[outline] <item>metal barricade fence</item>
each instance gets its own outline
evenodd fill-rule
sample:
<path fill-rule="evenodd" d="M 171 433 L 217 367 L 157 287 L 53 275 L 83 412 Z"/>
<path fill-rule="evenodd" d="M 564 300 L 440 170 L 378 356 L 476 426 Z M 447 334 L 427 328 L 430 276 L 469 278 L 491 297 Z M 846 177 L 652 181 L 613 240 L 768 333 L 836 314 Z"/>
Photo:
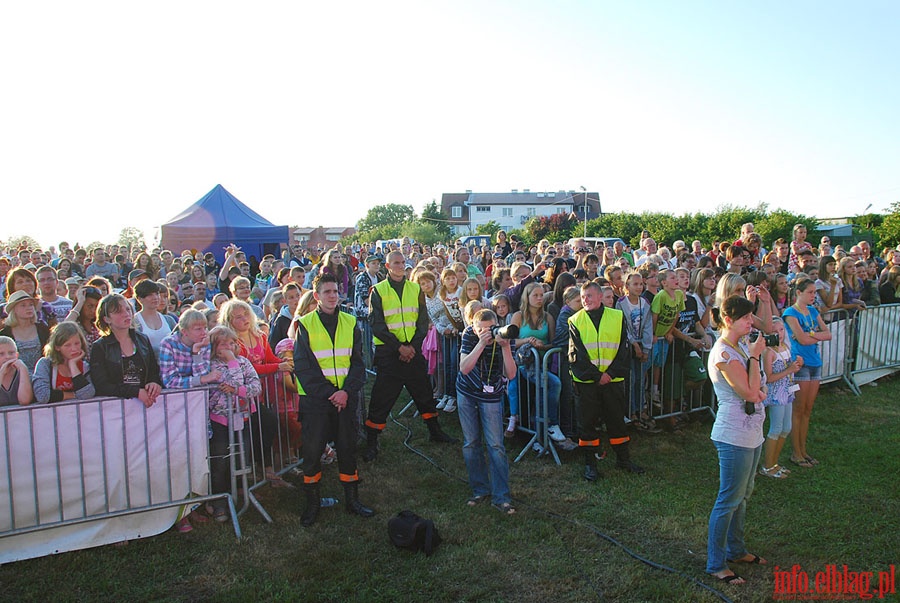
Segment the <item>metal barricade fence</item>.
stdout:
<path fill-rule="evenodd" d="M 0 408 L 0 449 L 5 458 L 0 459 L 0 500 L 7 501 L 0 511 L 0 563 L 19 560 L 157 534 L 171 527 L 179 517 L 178 507 L 190 507 L 216 499 L 227 499 L 236 536 L 240 539 L 240 529 L 232 500 L 227 493 L 210 494 L 208 464 L 208 389 L 165 390 L 150 409 L 133 399 L 104 398 Z"/>
<path fill-rule="evenodd" d="M 858 313 L 854 319 L 858 323 L 855 332 L 857 337 L 856 344 L 849 352 L 853 362 L 849 371 L 849 378 L 858 391 L 858 387 L 900 370 L 900 310 L 900 304 L 889 304 L 869 308 Z"/>
<path fill-rule="evenodd" d="M 242 502 L 237 512 L 240 517 L 252 505 L 268 523 L 273 521 L 255 494 L 255 490 L 271 482 L 284 486 L 280 477 L 297 470 L 302 460 L 299 456 L 300 426 L 298 417 L 299 399 L 297 392 L 292 390 L 293 375 L 288 373 L 278 373 L 261 377 L 262 392 L 247 400 L 247 411 L 236 405 L 237 397 L 229 394 L 229 425 L 250 425 L 244 430 L 229 429 L 228 457 L 231 474 L 231 495 L 236 502 L 242 492 Z"/>
<path fill-rule="evenodd" d="M 818 347 L 822 362 L 822 366 L 820 383 L 825 384 L 840 380 L 844 381 L 854 392 L 858 393 L 857 389 L 849 377 L 849 370 L 853 360 L 853 352 L 855 344 L 856 321 L 845 308 L 824 313 L 822 317 L 832 337 L 830 341 L 819 342 Z"/>
<path fill-rule="evenodd" d="M 513 461 L 518 462 L 531 450 L 536 451 L 539 456 L 550 452 L 547 445 L 549 438 L 547 434 L 547 425 L 546 382 L 542 370 L 542 360 L 537 350 L 532 347 L 529 352 L 530 362 L 518 365 L 515 383 L 511 381 L 509 385 L 513 388 L 507 395 L 517 400 L 519 421 L 516 429 L 531 435 L 529 440 Z M 558 459 L 554 449 L 553 454 Z"/>
<path fill-rule="evenodd" d="M 706 370 L 709 356 L 709 350 L 689 350 L 677 340 L 670 343 L 667 355 L 657 382 L 651 360 L 646 375 L 635 376 L 632 369 L 627 397 L 631 400 L 633 389 L 636 385 L 642 389 L 645 385 L 645 378 L 651 385 L 649 398 L 643 388 L 641 399 L 650 401 L 646 406 L 646 411 L 651 419 L 656 420 L 672 418 L 698 412 L 709 412 L 714 418 L 716 405 L 714 393 Z M 658 390 L 658 400 L 651 394 Z M 656 382 L 657 388 L 651 387 Z M 631 418 L 627 411 L 626 418 Z"/>

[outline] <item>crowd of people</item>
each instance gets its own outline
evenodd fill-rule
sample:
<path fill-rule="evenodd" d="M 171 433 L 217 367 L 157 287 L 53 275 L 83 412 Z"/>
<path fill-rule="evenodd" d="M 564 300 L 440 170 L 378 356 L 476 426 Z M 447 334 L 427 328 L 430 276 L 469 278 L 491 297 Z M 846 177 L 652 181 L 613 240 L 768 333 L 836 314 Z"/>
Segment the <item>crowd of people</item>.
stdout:
<path fill-rule="evenodd" d="M 0 259 L 0 405 L 49 403 L 100 396 L 129 397 L 151 407 L 165 389 L 213 386 L 209 399 L 212 492 L 226 492 L 229 482 L 226 455 L 230 430 L 252 430 L 262 459 L 280 425 L 288 430 L 291 449 L 303 459 L 304 527 L 316 523 L 323 463 L 336 457 L 348 512 L 367 518 L 375 512 L 359 501 L 356 416 L 367 368 L 377 373 L 366 412 L 364 462 L 377 459 L 379 437 L 404 385 L 435 442 L 455 442 L 439 425 L 439 415 L 458 412 L 472 496 L 465 502 L 472 507 L 488 499 L 504 514 L 513 514 L 504 441 L 522 429 L 523 389 L 546 378 L 546 416 L 539 416 L 549 437 L 562 448 L 583 450 L 585 480 L 597 481 L 603 425 L 618 468 L 638 475 L 645 470 L 631 460 L 628 444 L 634 430 L 682 429 L 681 399 L 689 389 L 714 390 L 718 407 L 712 434 L 720 460 L 720 491 L 710 518 L 707 572 L 731 583 L 741 582 L 726 562 L 766 562 L 746 550 L 742 538 L 745 507 L 756 475 L 785 480 L 792 470 L 780 464 L 782 447 L 790 436 L 790 463 L 805 470 L 820 464 L 807 449 L 807 434 L 821 376 L 818 342 L 829 340 L 828 313 L 839 308 L 851 316 L 878 304 L 900 303 L 900 247 L 875 254 L 866 240 L 845 250 L 824 237 L 814 247 L 803 224 L 794 226 L 792 240 L 776 239 L 768 252 L 750 223 L 733 242 L 676 241 L 664 248 L 645 230 L 635 250 L 621 240 L 592 248 L 583 238 L 529 245 L 498 231 L 495 244 L 471 248 L 460 245 L 423 245 L 405 238 L 384 248 L 359 243 L 312 251 L 294 245 L 280 256 L 248 257 L 234 244 L 228 247 L 221 265 L 212 254 L 111 247 L 8 250 Z M 547 375 L 538 370 L 543 356 L 556 347 L 563 350 Z M 216 521 L 228 520 L 225 504 L 214 502 L 205 509 Z M 235 399 L 248 420 L 229 425 L 230 401 Z M 273 486 L 290 487 L 269 465 L 265 475 Z M 189 532 L 194 514 L 179 521 L 178 530 Z M 283 392 L 266 401 L 266 391 Z"/>

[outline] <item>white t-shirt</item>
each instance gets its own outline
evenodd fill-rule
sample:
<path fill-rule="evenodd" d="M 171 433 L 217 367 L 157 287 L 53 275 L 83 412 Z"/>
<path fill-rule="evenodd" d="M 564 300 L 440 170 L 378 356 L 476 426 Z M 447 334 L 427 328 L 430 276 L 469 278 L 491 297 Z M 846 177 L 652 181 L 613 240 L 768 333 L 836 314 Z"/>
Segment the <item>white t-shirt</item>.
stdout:
<path fill-rule="evenodd" d="M 716 365 L 720 363 L 738 362 L 741 367 L 746 367 L 749 355 L 746 346 L 743 342 L 739 343 L 740 351 L 733 348 L 722 338 L 718 338 L 711 351 L 708 362 L 708 373 L 718 400 L 718 409 L 710 438 L 715 441 L 721 442 L 744 448 L 756 448 L 762 445 L 764 439 L 763 430 L 765 411 L 763 403 L 755 403 L 755 413 L 751 415 L 746 414 L 744 400 L 737 395 Z M 762 383 L 765 383 L 765 373 L 761 372 Z"/>

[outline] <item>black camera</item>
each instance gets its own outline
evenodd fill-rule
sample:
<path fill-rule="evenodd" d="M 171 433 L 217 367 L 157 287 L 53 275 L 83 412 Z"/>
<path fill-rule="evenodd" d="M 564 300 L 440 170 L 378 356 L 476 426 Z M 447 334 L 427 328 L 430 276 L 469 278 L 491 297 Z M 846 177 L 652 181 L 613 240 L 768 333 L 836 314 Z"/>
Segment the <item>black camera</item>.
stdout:
<path fill-rule="evenodd" d="M 490 328 L 492 337 L 502 339 L 513 339 L 517 338 L 519 334 L 519 330 L 518 326 L 514 324 L 504 326 L 494 325 Z"/>
<path fill-rule="evenodd" d="M 778 334 L 769 334 L 767 335 L 763 335 L 766 347 L 777 347 L 779 344 Z M 751 343 L 756 341 L 761 333 L 758 331 L 750 333 L 749 340 Z"/>

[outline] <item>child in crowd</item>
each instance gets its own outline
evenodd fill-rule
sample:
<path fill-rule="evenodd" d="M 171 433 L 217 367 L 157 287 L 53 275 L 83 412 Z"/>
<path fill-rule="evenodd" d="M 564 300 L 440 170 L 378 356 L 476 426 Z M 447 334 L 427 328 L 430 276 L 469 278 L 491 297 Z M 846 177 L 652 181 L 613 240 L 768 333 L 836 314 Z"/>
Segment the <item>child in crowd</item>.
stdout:
<path fill-rule="evenodd" d="M 644 262 L 638 270 L 642 277 L 644 284 L 644 293 L 642 294 L 647 301 L 652 304 L 654 298 L 660 291 L 658 275 L 659 271 L 658 265 L 653 262 Z"/>
<path fill-rule="evenodd" d="M 0 336 L 0 406 L 19 405 L 29 405 L 33 399 L 33 393 L 31 379 L 28 369 L 19 358 L 17 346 L 14 340 L 6 336 Z"/>
<path fill-rule="evenodd" d="M 219 388 L 210 390 L 209 402 L 211 435 L 210 444 L 210 465 L 212 493 L 228 492 L 230 483 L 228 450 L 229 446 L 229 430 L 243 431 L 244 442 L 251 441 L 250 429 L 255 430 L 257 410 L 249 399 L 259 395 L 262 389 L 260 380 L 249 359 L 240 354 L 240 344 L 237 334 L 230 327 L 219 325 L 209 332 L 211 351 L 210 366 L 211 372 L 218 371 L 223 375 Z M 218 523 L 228 521 L 227 505 L 223 499 L 216 499 L 206 509 Z M 233 411 L 230 416 L 229 405 L 233 399 L 234 403 Z"/>
<path fill-rule="evenodd" d="M 275 352 L 277 356 L 292 367 L 289 373 L 277 373 L 276 394 L 277 411 L 279 418 L 279 425 L 282 432 L 277 441 L 281 447 L 286 447 L 290 457 L 298 456 L 301 444 L 302 427 L 298 418 L 299 404 L 299 396 L 302 392 L 302 388 L 294 375 L 293 370 L 294 361 L 293 356 L 294 342 L 290 339 L 283 339 L 275 345 Z M 286 466 L 289 459 L 283 459 Z M 296 462 L 292 457 L 290 463 Z"/>
<path fill-rule="evenodd" d="M 477 279 L 473 278 L 468 278 L 463 282 L 462 293 L 459 300 L 459 309 L 463 312 L 464 324 L 468 326 L 470 323 L 466 315 L 465 311 L 471 301 L 477 301 L 483 305 L 483 291 L 481 286 Z"/>
<path fill-rule="evenodd" d="M 789 272 L 794 273 L 798 272 L 798 254 L 805 249 L 812 250 L 812 245 L 806 241 L 807 233 L 807 229 L 805 225 L 801 224 L 796 224 L 793 228 L 793 239 L 790 245 L 790 251 L 788 268 Z"/>
<path fill-rule="evenodd" d="M 679 313 L 685 309 L 684 293 L 678 289 L 678 279 L 674 271 L 668 270 L 663 270 L 658 273 L 658 281 L 663 287 L 653 298 L 651 309 L 655 340 L 652 357 L 652 372 L 651 397 L 654 402 L 660 402 L 660 386 L 662 370 L 666 363 L 668 357 L 670 345 L 674 338 L 673 332 Z"/>
<path fill-rule="evenodd" d="M 792 351 L 787 342 L 786 332 L 782 318 L 775 317 L 772 322 L 779 342 L 776 347 L 766 347 L 763 353 L 763 363 L 768 385 L 768 396 L 764 402 L 769 420 L 769 430 L 765 441 L 763 458 L 759 471 L 761 475 L 783 480 L 791 471 L 779 465 L 778 459 L 792 427 L 792 403 L 799 386 L 794 384 L 793 376 L 803 365 L 803 359 L 798 357 L 792 361 Z"/>
<path fill-rule="evenodd" d="M 466 325 L 471 327 L 473 318 L 477 312 L 478 312 L 485 307 L 481 300 L 470 300 L 466 305 L 463 311 L 464 319 Z"/>
<path fill-rule="evenodd" d="M 601 302 L 604 307 L 611 308 L 615 307 L 615 300 L 616 302 L 614 291 L 612 287 L 607 285 L 601 287 Z"/>
<path fill-rule="evenodd" d="M 776 308 L 779 316 L 785 309 L 791 305 L 788 280 L 786 275 L 779 273 L 775 275 L 775 285 L 772 297 Z"/>
<path fill-rule="evenodd" d="M 90 379 L 88 363 L 84 360 L 89 351 L 86 339 L 75 322 L 62 322 L 54 329 L 44 349 L 44 356 L 37 361 L 32 383 L 35 399 L 38 403 L 57 402 L 73 399 L 88 399 L 95 396 L 95 389 Z"/>
<path fill-rule="evenodd" d="M 441 274 L 441 284 L 438 294 L 444 305 L 444 309 L 450 321 L 452 328 L 449 333 L 443 333 L 442 353 L 444 373 L 444 382 L 446 397 L 437 403 L 437 409 L 450 413 L 456 411 L 456 392 L 455 387 L 458 364 L 459 335 L 465 326 L 460 305 L 460 300 L 462 296 L 462 288 L 459 284 L 459 275 L 457 263 L 444 269 Z"/>
<path fill-rule="evenodd" d="M 511 315 L 509 298 L 503 294 L 497 294 L 491 298 L 491 305 L 500 326 L 504 326 L 510 324 Z"/>
<path fill-rule="evenodd" d="M 625 296 L 618 301 L 616 307 L 624 313 L 627 334 L 631 349 L 632 366 L 631 375 L 630 402 L 628 415 L 633 423 L 643 428 L 652 428 L 652 421 L 645 407 L 646 376 L 650 354 L 653 344 L 653 323 L 650 303 L 641 296 L 644 289 L 643 279 L 640 273 L 635 272 L 628 275 L 624 284 Z"/>

